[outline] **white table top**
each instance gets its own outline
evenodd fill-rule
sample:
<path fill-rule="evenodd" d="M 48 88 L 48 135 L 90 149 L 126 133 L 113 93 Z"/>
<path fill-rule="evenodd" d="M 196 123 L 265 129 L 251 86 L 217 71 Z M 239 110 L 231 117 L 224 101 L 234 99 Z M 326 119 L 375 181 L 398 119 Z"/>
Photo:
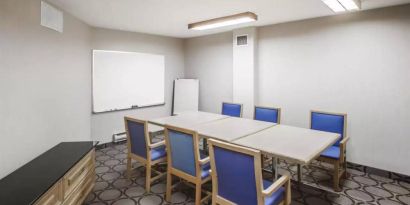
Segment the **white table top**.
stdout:
<path fill-rule="evenodd" d="M 175 116 L 169 116 L 155 119 L 149 120 L 150 123 L 161 126 L 167 125 L 178 126 L 176 127 L 187 128 L 188 126 L 192 126 L 195 125 L 209 122 L 226 118 L 230 118 L 228 116 L 217 114 L 198 111 L 196 112 L 187 112 L 181 113 Z"/>
<path fill-rule="evenodd" d="M 259 150 L 266 154 L 302 164 L 307 164 L 320 155 L 325 150 L 336 142 L 340 135 L 334 133 L 318 131 L 304 128 L 282 125 L 278 125 L 234 141 L 233 143 L 243 146 Z"/>
<path fill-rule="evenodd" d="M 151 133 L 156 133 L 164 130 L 164 128 L 160 126 L 149 123 L 148 124 L 148 131 Z"/>
<path fill-rule="evenodd" d="M 262 130 L 277 125 L 273 123 L 253 120 L 244 118 L 231 117 L 222 119 L 216 121 L 212 121 L 207 123 L 200 124 L 184 127 L 191 130 L 196 130 L 201 137 L 212 138 L 225 141 L 231 141 L 254 133 L 258 132 Z"/>

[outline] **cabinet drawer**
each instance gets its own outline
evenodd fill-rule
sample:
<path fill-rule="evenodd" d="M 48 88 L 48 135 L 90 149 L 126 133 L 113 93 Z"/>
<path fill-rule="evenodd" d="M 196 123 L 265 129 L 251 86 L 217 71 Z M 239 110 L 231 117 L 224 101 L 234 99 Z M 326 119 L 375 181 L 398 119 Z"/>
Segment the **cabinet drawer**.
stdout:
<path fill-rule="evenodd" d="M 60 205 L 62 202 L 62 189 L 61 182 L 59 181 L 40 198 L 35 204 L 36 205 Z"/>
<path fill-rule="evenodd" d="M 87 196 L 92 190 L 94 186 L 95 182 L 95 174 L 92 172 L 90 172 L 84 179 L 83 181 L 78 184 L 78 185 L 72 193 L 72 194 L 68 196 L 64 202 L 64 205 L 81 205 Z"/>
<path fill-rule="evenodd" d="M 90 173 L 94 174 L 95 164 L 95 154 L 94 150 L 92 150 L 79 162 L 63 177 L 63 181 L 64 199 L 73 192 L 73 191 L 79 184 L 85 180 L 86 176 Z"/>

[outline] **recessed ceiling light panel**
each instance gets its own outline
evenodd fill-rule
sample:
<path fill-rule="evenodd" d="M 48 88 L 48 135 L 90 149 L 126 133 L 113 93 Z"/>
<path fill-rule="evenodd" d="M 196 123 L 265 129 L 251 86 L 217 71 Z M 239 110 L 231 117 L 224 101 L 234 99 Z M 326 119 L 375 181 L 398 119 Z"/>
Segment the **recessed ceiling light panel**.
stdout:
<path fill-rule="evenodd" d="M 323 4 L 324 3 L 331 9 L 335 12 L 338 13 L 348 11 L 356 11 L 361 9 L 361 0 L 322 0 Z"/>
<path fill-rule="evenodd" d="M 256 21 L 257 19 L 257 15 L 253 13 L 249 12 L 245 12 L 245 13 L 236 14 L 236 15 L 222 17 L 208 20 L 200 22 L 194 23 L 192 23 L 188 25 L 188 29 L 197 30 L 204 30 L 216 28 L 233 25 L 250 22 Z"/>
<path fill-rule="evenodd" d="M 353 11 L 355 11 L 360 10 L 361 6 L 361 1 L 359 0 L 338 0 L 346 10 Z"/>
<path fill-rule="evenodd" d="M 338 0 L 322 0 L 327 6 L 335 12 L 337 13 L 344 12 L 346 11 L 344 7 L 342 6 Z"/>

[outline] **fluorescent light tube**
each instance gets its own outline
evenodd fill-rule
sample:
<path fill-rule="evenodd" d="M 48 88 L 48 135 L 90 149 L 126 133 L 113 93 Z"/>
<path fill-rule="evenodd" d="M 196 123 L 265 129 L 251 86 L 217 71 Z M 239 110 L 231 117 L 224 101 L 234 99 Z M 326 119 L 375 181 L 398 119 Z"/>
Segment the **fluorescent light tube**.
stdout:
<path fill-rule="evenodd" d="M 338 0 L 343 6 L 346 9 L 350 11 L 355 11 L 360 10 L 361 4 L 360 0 Z"/>
<path fill-rule="evenodd" d="M 338 0 L 322 0 L 327 6 L 335 12 L 337 13 L 341 12 L 345 12 L 346 10 L 340 3 Z"/>
<path fill-rule="evenodd" d="M 233 25 L 250 22 L 256 21 L 257 20 L 257 16 L 253 13 L 249 12 L 245 12 L 245 13 L 236 14 L 236 15 L 229 16 L 213 19 L 208 20 L 200 22 L 194 23 L 188 25 L 188 29 L 197 30 L 204 30 L 216 28 Z"/>

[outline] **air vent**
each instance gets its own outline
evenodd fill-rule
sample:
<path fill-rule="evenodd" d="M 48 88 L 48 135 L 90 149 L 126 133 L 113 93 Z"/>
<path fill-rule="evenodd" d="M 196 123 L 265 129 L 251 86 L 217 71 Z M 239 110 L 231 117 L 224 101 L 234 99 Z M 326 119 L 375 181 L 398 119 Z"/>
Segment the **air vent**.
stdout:
<path fill-rule="evenodd" d="M 236 41 L 238 46 L 247 45 L 247 37 L 249 36 L 245 35 L 240 35 L 242 36 L 237 36 L 237 37 Z"/>
<path fill-rule="evenodd" d="M 63 12 L 57 9 L 43 1 L 41 1 L 41 25 L 48 28 L 52 29 L 59 32 L 63 32 Z"/>

